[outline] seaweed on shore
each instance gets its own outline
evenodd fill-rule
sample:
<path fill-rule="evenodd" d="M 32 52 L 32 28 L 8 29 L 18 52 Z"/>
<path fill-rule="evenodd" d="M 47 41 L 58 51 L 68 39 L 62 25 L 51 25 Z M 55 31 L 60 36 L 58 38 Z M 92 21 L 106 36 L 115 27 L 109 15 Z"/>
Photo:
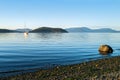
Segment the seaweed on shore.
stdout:
<path fill-rule="evenodd" d="M 116 57 L 108 58 L 104 59 L 91 61 L 78 64 L 71 65 L 61 66 L 56 66 L 55 68 L 43 70 L 39 70 L 35 72 L 32 72 L 18 75 L 9 77 L 1 78 L 0 80 L 90 80 L 95 79 L 93 80 L 99 79 L 103 79 L 101 80 L 106 79 L 104 80 L 109 79 L 107 80 L 112 79 L 120 80 L 120 56 L 118 56 Z"/>

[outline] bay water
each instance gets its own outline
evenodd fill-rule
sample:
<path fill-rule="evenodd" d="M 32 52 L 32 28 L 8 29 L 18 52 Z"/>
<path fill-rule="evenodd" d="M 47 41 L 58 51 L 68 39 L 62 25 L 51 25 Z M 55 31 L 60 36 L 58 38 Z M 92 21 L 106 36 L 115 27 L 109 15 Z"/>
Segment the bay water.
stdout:
<path fill-rule="evenodd" d="M 88 61 L 99 59 L 106 57 L 100 54 L 99 55 L 98 49 L 101 44 L 107 44 L 111 46 L 114 50 L 113 54 L 109 55 L 110 57 L 115 56 L 119 56 L 120 54 L 120 36 L 119 38 L 120 33 L 29 33 L 29 35 L 28 36 L 24 36 L 23 33 L 0 33 L 0 74 L 12 71 L 25 70 L 33 69 L 38 68 L 46 68 L 50 66 L 57 65 L 66 65 L 75 64 L 83 62 Z"/>

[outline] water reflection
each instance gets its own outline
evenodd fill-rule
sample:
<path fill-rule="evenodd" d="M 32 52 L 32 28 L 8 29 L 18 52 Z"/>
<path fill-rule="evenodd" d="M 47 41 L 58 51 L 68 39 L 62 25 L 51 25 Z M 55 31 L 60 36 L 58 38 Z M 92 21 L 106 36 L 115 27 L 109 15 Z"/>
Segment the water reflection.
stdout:
<path fill-rule="evenodd" d="M 33 37 L 34 35 L 36 39 L 37 38 L 45 40 L 50 40 L 51 39 L 56 40 L 60 40 L 62 37 L 63 33 L 33 33 Z"/>

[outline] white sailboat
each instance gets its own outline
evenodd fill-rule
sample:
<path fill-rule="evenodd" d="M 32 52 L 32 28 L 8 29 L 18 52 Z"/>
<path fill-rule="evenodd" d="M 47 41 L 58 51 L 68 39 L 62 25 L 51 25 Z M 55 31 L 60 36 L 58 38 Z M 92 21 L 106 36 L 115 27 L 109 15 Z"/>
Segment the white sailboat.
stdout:
<path fill-rule="evenodd" d="M 28 32 L 24 32 L 24 36 L 28 36 Z"/>
<path fill-rule="evenodd" d="M 24 24 L 25 29 L 24 27 L 25 30 L 24 31 L 24 35 L 25 37 L 28 36 L 28 31 L 26 29 L 26 24 Z"/>

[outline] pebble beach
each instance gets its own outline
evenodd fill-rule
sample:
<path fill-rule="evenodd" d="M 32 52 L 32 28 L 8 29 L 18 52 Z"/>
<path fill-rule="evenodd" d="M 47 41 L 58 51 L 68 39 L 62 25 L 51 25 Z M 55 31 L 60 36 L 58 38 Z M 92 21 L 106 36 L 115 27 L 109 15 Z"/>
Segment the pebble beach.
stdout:
<path fill-rule="evenodd" d="M 0 80 L 120 80 L 120 56 L 118 56 L 114 57 L 108 58 L 97 60 L 86 62 L 81 63 L 79 64 L 69 65 L 61 66 L 57 66 L 53 68 L 49 69 L 44 69 L 46 70 L 41 69 L 34 72 L 25 73 L 12 76 L 0 78 Z"/>

